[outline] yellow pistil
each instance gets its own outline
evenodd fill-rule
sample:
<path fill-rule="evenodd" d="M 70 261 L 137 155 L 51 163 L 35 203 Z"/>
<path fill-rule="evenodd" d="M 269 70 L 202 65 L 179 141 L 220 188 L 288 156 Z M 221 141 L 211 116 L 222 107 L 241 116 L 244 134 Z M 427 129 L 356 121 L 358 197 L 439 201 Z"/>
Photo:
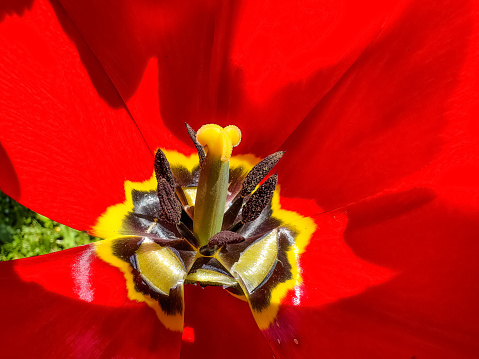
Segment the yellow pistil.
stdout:
<path fill-rule="evenodd" d="M 229 160 L 231 156 L 233 147 L 240 143 L 241 137 L 241 131 L 235 126 L 228 126 L 224 128 L 215 124 L 209 124 L 201 127 L 197 134 L 197 139 L 200 144 L 204 146 L 206 154 L 206 158 L 201 167 L 196 196 L 194 214 L 193 231 L 198 240 L 201 245 L 205 245 L 212 236 L 221 231 L 229 181 Z"/>
<path fill-rule="evenodd" d="M 238 127 L 231 125 L 224 128 L 215 124 L 208 124 L 201 127 L 197 133 L 197 139 L 199 143 L 205 147 L 206 154 L 218 158 L 223 162 L 229 161 L 232 153 L 232 148 L 238 145 L 241 139 L 241 132 Z"/>

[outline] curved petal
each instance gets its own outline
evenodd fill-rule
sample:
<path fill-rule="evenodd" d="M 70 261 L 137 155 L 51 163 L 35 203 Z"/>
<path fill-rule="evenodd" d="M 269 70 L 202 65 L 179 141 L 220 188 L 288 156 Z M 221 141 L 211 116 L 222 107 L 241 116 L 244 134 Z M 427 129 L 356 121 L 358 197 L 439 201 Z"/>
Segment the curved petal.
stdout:
<path fill-rule="evenodd" d="M 185 331 L 189 330 L 192 336 L 190 340 L 183 340 L 181 354 L 182 359 L 201 357 L 201 353 L 210 358 L 221 358 L 226 357 L 234 359 L 247 358 L 272 358 L 272 352 L 267 342 L 257 327 L 252 316 L 247 302 L 235 298 L 220 287 L 210 287 L 202 288 L 198 286 L 187 285 L 185 289 Z"/>
<path fill-rule="evenodd" d="M 478 250 L 477 212 L 473 213 L 452 206 L 427 189 L 419 189 L 389 194 L 350 206 L 344 211 L 334 211 L 327 215 L 322 215 L 321 230 L 302 258 L 304 285 L 299 307 L 293 300 L 280 308 L 276 325 L 264 331 L 278 357 L 297 358 L 314 355 L 323 357 L 348 358 L 381 357 L 386 352 L 388 358 L 475 358 L 479 349 L 477 341 L 479 312 L 476 305 L 479 295 L 476 283 L 479 275 L 475 254 Z M 357 258 L 356 263 L 339 259 L 350 250 Z M 338 220 L 344 223 L 344 232 L 337 234 Z M 340 239 L 335 246 L 326 243 L 335 237 Z M 349 293 L 361 281 L 366 284 Z"/>
<path fill-rule="evenodd" d="M 359 3 L 355 1 L 339 1 L 264 3 L 253 1 L 232 2 L 219 0 L 199 3 L 186 7 L 175 1 L 163 1 L 153 4 L 149 1 L 60 1 L 114 82 L 152 147 L 165 146 L 160 142 L 169 131 L 189 145 L 189 140 L 184 130 L 183 122 L 188 122 L 196 129 L 206 123 L 214 122 L 223 126 L 234 123 L 245 132 L 239 152 L 265 156 L 274 152 L 351 65 L 380 30 L 392 9 L 396 8 L 401 1 L 384 2 L 373 0 Z M 148 92 L 140 88 L 140 81 L 148 77 Z"/>
<path fill-rule="evenodd" d="M 400 9 L 378 35 L 383 20 L 361 33 L 358 41 L 345 41 L 339 52 L 352 49 L 342 62 L 333 56 L 339 67 L 329 66 L 325 89 L 311 90 L 305 77 L 311 75 L 309 68 L 292 77 L 309 96 L 295 108 L 302 115 L 285 128 L 290 130 L 309 112 L 308 118 L 285 144 L 290 160 L 283 162 L 281 172 L 296 180 L 282 181 L 285 195 L 312 198 L 325 209 L 346 208 L 316 216 L 320 230 L 302 257 L 303 281 L 280 309 L 275 327 L 264 331 L 279 357 L 329 356 L 334 357 L 354 357 L 377 356 L 387 352 L 389 357 L 473 357 L 477 350 L 477 267 L 473 254 L 477 252 L 477 173 L 477 99 L 470 94 L 477 92 L 477 9 L 472 2 L 419 2 Z M 164 120 L 175 134 L 179 118 L 195 115 L 199 122 L 207 118 L 232 118 L 249 114 L 248 121 L 262 119 L 244 104 L 249 102 L 218 80 L 228 66 L 216 66 L 219 57 L 199 56 L 200 62 L 186 59 L 205 43 L 199 42 L 193 47 L 167 53 L 148 57 L 139 62 L 142 68 L 148 67 L 143 87 L 117 85 L 123 77 L 107 70 L 140 123 L 147 124 L 147 142 L 155 144 L 157 134 L 161 140 L 171 135 L 162 126 L 148 125 L 140 106 L 135 107 L 135 96 L 154 88 L 154 70 L 158 67 L 161 87 L 158 98 L 172 101 L 157 102 Z M 277 29 L 266 22 L 254 33 L 238 31 L 238 50 L 226 53 L 251 66 L 233 82 L 243 79 L 262 109 L 267 113 L 268 99 L 293 100 L 304 94 L 294 86 L 283 96 L 274 97 L 284 83 L 281 70 L 268 72 L 263 80 L 265 55 L 256 62 L 248 62 L 247 42 L 253 43 L 251 52 L 263 54 L 256 37 L 269 32 L 263 28 L 271 26 L 270 39 Z M 199 12 L 186 32 L 179 31 L 173 16 L 171 31 L 178 30 L 178 40 L 196 39 L 193 29 L 198 29 L 198 38 L 209 40 L 204 47 L 224 48 L 222 37 L 207 27 L 216 7 Z M 24 162 L 25 154 L 12 157 L 11 152 L 20 151 L 20 142 L 6 142 L 0 150 L 0 157 L 6 169 L 28 168 L 42 159 L 34 153 L 31 160 Z M 152 169 L 141 161 L 129 165 L 139 147 L 134 143 L 118 152 L 118 159 L 125 161 L 126 167 L 113 167 L 118 172 L 136 165 L 143 168 L 127 179 L 140 180 L 149 177 Z M 166 72 L 176 66 L 185 72 L 177 81 L 184 86 L 188 75 L 195 85 L 181 98 L 183 87 L 174 88 L 176 71 Z M 266 54 L 273 49 L 270 63 L 284 55 L 279 46 L 265 46 Z M 214 64 L 220 75 L 211 71 L 203 78 L 197 66 Z M 114 192 L 105 186 L 100 188 L 107 204 L 122 202 L 106 193 Z M 10 179 L 1 183 L 12 193 L 24 188 Z M 18 181 L 33 176 L 39 182 L 40 172 L 17 172 Z M 307 214 L 323 212 L 313 205 L 300 204 Z M 88 180 L 104 181 L 109 169 L 98 168 L 101 174 Z M 114 58 L 105 59 L 99 54 L 100 61 L 115 68 Z M 67 208 L 69 217 L 84 213 L 77 203 L 76 213 Z M 107 139 L 98 154 L 116 144 Z M 35 129 L 27 127 L 23 142 L 33 135 Z M 145 114 L 155 114 L 154 97 Z M 203 83 L 217 83 L 209 94 Z M 51 197 L 39 196 L 43 200 L 30 204 L 40 206 Z M 68 178 L 80 178 L 82 173 L 75 170 Z M 66 181 L 68 190 L 73 193 L 77 186 Z M 15 93 L 16 97 L 28 96 L 31 90 L 26 91 Z M 197 318 L 186 321 L 194 331 Z M 134 72 L 134 81 L 140 81 L 142 71 Z M 90 176 L 88 164 L 81 162 L 82 169 Z M 274 120 L 287 111 L 279 107 Z M 248 23 L 239 13 L 236 23 Z M 286 133 L 278 133 L 278 144 L 286 137 Z M 341 77 L 339 81 L 323 100 L 323 95 Z M 219 7 L 221 14 L 230 12 L 227 7 Z M 377 195 L 363 202 L 358 200 L 373 194 Z M 270 89 L 262 94 L 254 88 Z M 28 198 L 38 189 L 30 188 Z M 258 135 L 266 131 L 258 126 Z M 173 66 L 165 57 L 172 56 Z M 319 102 L 314 111 L 308 108 Z M 2 26 L 13 19 L 7 17 Z M 23 113 L 17 106 L 14 113 Z M 354 63 L 343 76 L 344 70 Z"/>
<path fill-rule="evenodd" d="M 5 16 L 0 24 L 0 67 L 1 71 L 0 90 L 0 189 L 30 208 L 56 220 L 82 230 L 90 229 L 100 214 L 111 204 L 121 202 L 124 196 L 124 182 L 126 178 L 140 180 L 150 177 L 153 166 L 153 157 L 127 111 L 115 88 L 99 63 L 61 8 L 51 6 L 47 1 L 37 0 L 19 15 Z"/>
<path fill-rule="evenodd" d="M 397 12 L 391 21 L 371 43 L 331 91 L 315 108 L 284 145 L 287 154 L 279 165 L 282 173 L 295 167 L 295 181 L 282 182 L 284 193 L 289 196 L 313 197 L 319 205 L 329 210 L 349 204 L 390 187 L 402 185 L 411 188 L 417 186 L 439 187 L 444 176 L 465 182 L 465 187 L 474 183 L 466 178 L 472 175 L 476 179 L 479 172 L 477 147 L 478 129 L 477 125 L 478 101 L 477 41 L 479 13 L 475 1 L 456 2 L 445 0 L 414 2 Z"/>
<path fill-rule="evenodd" d="M 478 168 L 477 83 L 477 42 L 479 10 L 474 2 L 417 2 L 403 9 L 369 46 L 336 86 L 315 109 L 285 144 L 288 152 L 280 164 L 283 173 L 299 167 L 294 181 L 283 181 L 283 194 L 315 199 L 329 213 L 318 217 L 345 220 L 344 232 L 339 235 L 339 244 L 322 247 L 323 237 L 320 231 L 302 257 L 304 285 L 301 306 L 295 306 L 293 298 L 279 309 L 277 326 L 264 331 L 278 357 L 299 358 L 309 353 L 326 357 L 357 358 L 380 356 L 386 352 L 388 357 L 475 358 L 479 349 L 475 340 L 479 333 L 476 325 L 479 313 L 475 305 L 479 294 L 476 285 L 479 273 L 473 253 L 477 253 Z M 332 249 L 338 250 L 329 258 L 340 259 L 342 254 L 350 251 L 367 266 L 351 266 L 343 259 L 337 262 L 324 260 L 320 255 Z M 378 274 L 374 264 L 390 272 L 382 281 L 367 282 Z M 363 285 L 358 291 L 347 293 L 362 276 Z M 328 230 L 325 223 L 318 227 Z M 330 228 L 338 230 L 338 223 Z"/>
<path fill-rule="evenodd" d="M 128 358 L 178 358 L 181 341 L 181 333 L 166 329 L 158 319 L 156 313 L 144 303 L 139 303 L 128 298 L 123 273 L 102 261 L 95 253 L 94 245 L 88 245 L 43 256 L 0 263 L 0 285 L 1 289 L 0 304 L 4 309 L 2 316 L 2 334 L 0 338 L 4 357 L 27 358 L 76 357 L 103 358 L 107 357 Z"/>

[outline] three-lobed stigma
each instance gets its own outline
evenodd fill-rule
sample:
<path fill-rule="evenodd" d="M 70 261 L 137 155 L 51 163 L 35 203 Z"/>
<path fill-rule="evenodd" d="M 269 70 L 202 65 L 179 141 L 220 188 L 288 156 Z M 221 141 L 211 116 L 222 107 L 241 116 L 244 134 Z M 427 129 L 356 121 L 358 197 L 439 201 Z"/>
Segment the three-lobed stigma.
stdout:
<path fill-rule="evenodd" d="M 196 134 L 197 141 L 204 147 L 208 156 L 212 156 L 219 159 L 223 162 L 229 161 L 232 154 L 232 148 L 238 145 L 241 140 L 241 132 L 238 127 L 231 125 L 222 128 L 221 126 L 214 124 L 208 124 L 201 127 Z"/>

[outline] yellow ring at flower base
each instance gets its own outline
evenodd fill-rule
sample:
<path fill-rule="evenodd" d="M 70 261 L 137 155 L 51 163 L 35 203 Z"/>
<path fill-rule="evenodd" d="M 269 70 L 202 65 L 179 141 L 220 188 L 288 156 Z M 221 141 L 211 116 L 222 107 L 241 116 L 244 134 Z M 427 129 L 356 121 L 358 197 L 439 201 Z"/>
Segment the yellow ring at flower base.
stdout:
<path fill-rule="evenodd" d="M 94 243 L 96 253 L 99 258 L 122 271 L 125 278 L 128 298 L 133 301 L 144 302 L 156 312 L 158 318 L 166 328 L 175 331 L 182 331 L 183 327 L 183 315 L 169 315 L 162 310 L 158 302 L 147 295 L 136 290 L 133 275 L 131 271 L 131 266 L 114 255 L 112 246 L 115 240 L 116 239 L 108 239 Z M 183 287 L 181 287 L 182 295 L 183 298 Z M 182 313 L 184 313 L 184 300 L 183 303 L 183 309 Z"/>
<path fill-rule="evenodd" d="M 257 310 L 251 306 L 251 302 L 248 300 L 249 304 L 258 327 L 262 330 L 267 329 L 275 320 L 280 306 L 288 291 L 293 289 L 301 285 L 302 281 L 300 270 L 298 266 L 298 262 L 301 254 L 304 253 L 306 247 L 309 243 L 311 237 L 316 230 L 316 224 L 311 218 L 302 216 L 295 212 L 287 210 L 281 209 L 280 200 L 280 189 L 278 185 L 272 199 L 272 217 L 276 218 L 280 220 L 296 233 L 296 237 L 295 244 L 286 252 L 288 261 L 291 265 L 291 278 L 284 282 L 277 284 L 272 292 L 268 307 L 262 310 Z M 245 293 L 248 293 L 246 286 L 241 280 L 239 283 Z M 221 262 L 221 258 L 217 255 L 214 256 Z"/>
<path fill-rule="evenodd" d="M 284 252 L 291 268 L 291 274 L 288 280 L 274 285 L 269 300 L 268 305 L 260 310 L 255 309 L 249 301 L 255 319 L 260 329 L 267 329 L 275 320 L 279 307 L 289 290 L 301 285 L 302 281 L 298 261 L 300 256 L 304 251 L 316 229 L 314 221 L 310 218 L 302 216 L 295 212 L 281 209 L 280 203 L 279 186 L 275 190 L 271 204 L 272 218 L 280 222 L 280 227 L 284 227 L 295 233 L 295 242 Z M 134 210 L 133 191 L 142 192 L 149 192 L 156 191 L 157 183 L 154 173 L 151 178 L 143 182 L 137 182 L 125 181 L 125 201 L 109 207 L 99 219 L 92 231 L 94 235 L 105 238 L 128 237 L 128 233 L 122 233 L 125 217 Z M 127 284 L 128 295 L 130 299 L 146 303 L 155 310 L 160 321 L 168 328 L 172 330 L 182 330 L 182 315 L 169 315 L 163 311 L 157 301 L 146 294 L 136 290 L 131 265 L 115 256 L 112 249 L 111 240 L 108 241 L 98 242 L 96 249 L 99 257 L 108 263 L 120 269 L 124 274 Z M 176 169 L 182 168 L 192 173 L 199 165 L 197 154 L 186 156 L 174 151 L 164 151 L 174 174 Z M 236 170 L 243 178 L 260 159 L 252 155 L 243 155 L 239 156 L 232 156 L 230 160 L 230 173 Z M 243 284 L 244 293 L 248 293 Z M 242 284 L 239 280 L 240 287 Z"/>

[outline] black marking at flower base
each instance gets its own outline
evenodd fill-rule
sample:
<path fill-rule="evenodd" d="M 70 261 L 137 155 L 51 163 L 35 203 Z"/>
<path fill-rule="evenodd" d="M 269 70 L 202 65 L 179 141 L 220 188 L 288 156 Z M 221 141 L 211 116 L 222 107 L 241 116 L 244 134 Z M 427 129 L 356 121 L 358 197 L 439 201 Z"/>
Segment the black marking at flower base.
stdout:
<path fill-rule="evenodd" d="M 243 181 L 254 163 L 246 160 L 247 156 L 237 159 L 233 156 L 230 160 L 229 182 L 225 216 L 231 224 L 239 223 L 232 238 L 213 237 L 211 245 L 204 245 L 211 250 L 201 251 L 191 231 L 191 220 L 194 209 L 194 198 L 199 175 L 198 158 L 184 156 L 174 152 L 165 151 L 164 155 L 169 165 L 175 186 L 175 193 L 184 208 L 176 212 L 173 221 L 164 217 L 157 192 L 158 182 L 155 173 L 149 181 L 141 183 L 125 182 L 126 202 L 110 207 L 100 219 L 95 234 L 111 233 L 118 238 L 96 246 L 99 257 L 122 270 L 126 278 L 129 297 L 134 300 L 143 301 L 153 308 L 167 328 L 177 330 L 183 314 L 183 283 L 198 283 L 202 285 L 220 285 L 236 296 L 247 298 L 260 328 L 265 329 L 274 321 L 278 306 L 288 291 L 301 281 L 297 263 L 297 253 L 302 253 L 315 229 L 313 221 L 294 212 L 280 209 L 278 189 L 273 192 L 277 177 L 273 176 L 264 183 L 263 189 L 241 197 Z M 164 280 L 161 259 L 167 258 L 179 270 L 178 274 L 173 273 Z M 248 273 L 249 268 L 259 264 L 264 266 L 255 274 Z M 308 222 L 300 227 L 285 223 L 299 220 Z M 244 203 L 256 203 L 255 197 L 259 197 L 258 206 L 247 207 Z M 167 199 L 173 198 L 173 191 Z M 250 221 L 242 221 L 246 216 Z M 156 302 L 160 309 L 155 309 Z"/>
<path fill-rule="evenodd" d="M 136 261 L 135 256 L 141 244 L 146 239 L 143 237 L 125 237 L 121 238 L 117 238 L 111 241 L 111 251 L 114 256 L 127 264 L 134 280 L 134 289 L 138 292 L 148 296 L 157 301 L 164 313 L 168 315 L 182 314 L 183 306 L 181 294 L 181 290 L 177 288 L 172 289 L 168 295 L 161 294 L 153 289 L 143 280 Z M 191 267 L 194 260 L 195 254 L 188 242 L 183 239 L 177 239 L 170 241 L 154 241 L 160 245 L 174 249 L 178 257 L 186 268 Z"/>
<path fill-rule="evenodd" d="M 175 288 L 171 289 L 168 295 L 165 295 L 152 290 L 150 286 L 143 281 L 139 271 L 133 268 L 132 272 L 135 282 L 135 288 L 137 291 L 149 296 L 158 302 L 162 310 L 168 315 L 183 314 L 183 302 L 182 291 L 180 287 L 181 285 Z"/>
<path fill-rule="evenodd" d="M 291 245 L 286 235 L 281 231 L 278 239 L 279 243 L 278 257 L 277 262 L 272 272 L 258 288 L 253 293 L 249 294 L 249 298 L 252 309 L 260 312 L 268 307 L 271 301 L 271 295 L 278 283 L 283 283 L 292 278 L 291 265 L 286 256 L 287 251 Z"/>
<path fill-rule="evenodd" d="M 291 266 L 286 254 L 292 244 L 290 239 L 295 237 L 295 233 L 289 229 L 282 227 L 278 232 L 278 248 L 277 261 L 273 269 L 264 279 L 259 286 L 250 293 L 246 294 L 250 302 L 252 309 L 260 312 L 269 306 L 271 301 L 271 293 L 279 283 L 283 283 L 292 278 Z M 246 242 L 225 245 L 220 251 L 218 255 L 225 267 L 231 269 L 234 264 L 238 262 L 242 253 L 255 242 L 260 240 L 266 236 L 264 234 L 246 238 Z"/>
<path fill-rule="evenodd" d="M 154 219 L 158 220 L 161 217 L 160 204 L 156 190 L 154 191 L 143 192 L 136 190 L 131 192 L 133 204 L 133 210 L 128 212 L 122 221 L 122 225 L 119 234 L 124 236 L 129 235 L 147 236 L 162 239 L 176 239 L 180 236 L 176 228 L 176 225 L 169 223 L 155 223 Z M 149 233 L 146 231 L 152 226 Z"/>

